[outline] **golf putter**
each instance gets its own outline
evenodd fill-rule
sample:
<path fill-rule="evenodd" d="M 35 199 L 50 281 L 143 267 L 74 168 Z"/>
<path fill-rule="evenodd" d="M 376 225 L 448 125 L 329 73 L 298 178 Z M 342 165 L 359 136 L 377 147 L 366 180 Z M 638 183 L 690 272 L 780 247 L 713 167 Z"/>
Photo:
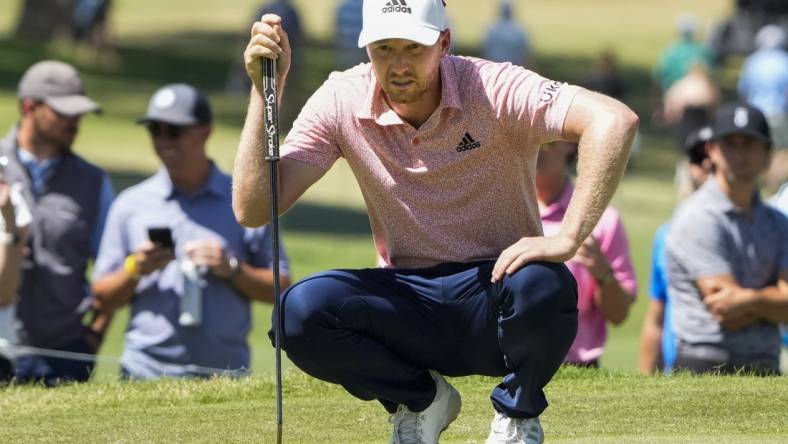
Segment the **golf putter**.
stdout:
<path fill-rule="evenodd" d="M 271 221 L 272 237 L 272 258 L 274 305 L 273 325 L 275 348 L 276 396 L 277 422 L 276 443 L 281 444 L 283 427 L 282 388 L 281 347 L 281 339 L 282 333 L 281 326 L 279 264 L 279 235 L 278 212 L 278 171 L 277 164 L 279 160 L 279 126 L 277 101 L 276 66 L 276 60 L 268 58 L 263 58 L 263 67 L 264 102 L 265 147 L 265 161 L 269 163 L 270 169 L 270 185 L 272 217 Z"/>

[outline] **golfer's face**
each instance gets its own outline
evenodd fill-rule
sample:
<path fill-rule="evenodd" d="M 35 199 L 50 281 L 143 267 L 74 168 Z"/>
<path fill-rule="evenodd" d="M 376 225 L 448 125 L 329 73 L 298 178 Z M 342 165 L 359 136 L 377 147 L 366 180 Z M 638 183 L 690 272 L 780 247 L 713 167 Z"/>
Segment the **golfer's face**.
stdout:
<path fill-rule="evenodd" d="M 433 85 L 438 82 L 440 61 L 443 54 L 440 39 L 435 45 L 425 46 L 413 41 L 402 39 L 387 39 L 371 43 L 367 48 L 369 57 L 379 82 L 382 88 L 391 102 L 404 104 L 416 102 Z"/>

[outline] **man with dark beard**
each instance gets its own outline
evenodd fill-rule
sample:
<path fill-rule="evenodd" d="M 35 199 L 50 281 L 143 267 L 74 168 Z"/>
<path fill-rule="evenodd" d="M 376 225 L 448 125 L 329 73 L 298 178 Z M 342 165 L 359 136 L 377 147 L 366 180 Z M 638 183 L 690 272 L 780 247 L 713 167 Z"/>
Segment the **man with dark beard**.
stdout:
<path fill-rule="evenodd" d="M 18 86 L 21 119 L 0 142 L 0 159 L 7 183 L 20 187 L 30 205 L 33 218 L 32 231 L 22 266 L 22 280 L 18 296 L 17 317 L 21 324 L 19 339 L 20 345 L 50 350 L 80 353 L 82 358 L 68 359 L 48 353 L 19 355 L 16 362 L 16 377 L 19 382 L 41 381 L 48 386 L 62 382 L 89 380 L 95 361 L 84 356 L 96 354 L 109 319 L 96 305 L 85 276 L 88 262 L 97 252 L 105 217 L 114 194 L 109 178 L 103 170 L 87 162 L 72 151 L 72 145 L 78 133 L 81 117 L 85 114 L 100 111 L 99 106 L 85 95 L 82 81 L 76 69 L 66 63 L 48 60 L 36 63 L 27 70 Z"/>

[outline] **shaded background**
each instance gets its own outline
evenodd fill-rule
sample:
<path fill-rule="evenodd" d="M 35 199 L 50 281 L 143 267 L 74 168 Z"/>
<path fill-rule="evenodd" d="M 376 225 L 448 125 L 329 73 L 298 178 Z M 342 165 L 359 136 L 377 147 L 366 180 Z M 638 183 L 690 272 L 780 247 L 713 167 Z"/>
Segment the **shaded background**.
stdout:
<path fill-rule="evenodd" d="M 4 131 L 17 120 L 16 87 L 20 76 L 29 65 L 43 58 L 59 58 L 75 64 L 82 71 L 89 94 L 104 106 L 104 115 L 85 117 L 75 150 L 109 171 L 118 191 L 149 176 L 158 165 L 145 131 L 132 122 L 144 112 L 149 95 L 164 83 L 186 81 L 206 91 L 213 103 L 216 119 L 215 133 L 209 141 L 209 151 L 222 169 L 230 172 L 248 97 L 225 92 L 225 81 L 233 65 L 240 65 L 250 22 L 261 2 L 249 0 L 218 2 L 207 0 L 115 0 L 108 21 L 113 56 L 103 59 L 63 37 L 64 30 L 51 26 L 53 39 L 43 40 L 14 35 L 23 12 L 24 0 L 1 0 L 0 5 L 0 127 Z M 651 75 L 661 51 L 675 38 L 674 20 L 681 11 L 691 11 L 698 19 L 700 36 L 731 12 L 734 1 L 712 0 L 532 0 L 515 2 L 516 19 L 527 28 L 535 50 L 533 68 L 547 77 L 578 84 L 587 74 L 601 50 L 615 50 L 629 92 L 626 101 L 641 116 L 642 150 L 633 161 L 612 203 L 621 211 L 628 233 L 641 291 L 628 319 L 621 327 L 612 328 L 602 366 L 636 371 L 640 327 L 648 298 L 646 294 L 651 239 L 656 228 L 668 218 L 677 199 L 672 186 L 673 169 L 677 158 L 669 132 L 651 124 L 650 116 L 658 94 Z M 285 244 L 290 254 L 295 279 L 325 268 L 374 266 L 374 253 L 362 198 L 347 165 L 341 161 L 283 219 Z M 333 16 L 337 0 L 295 0 L 307 39 L 301 50 L 300 68 L 289 83 L 282 114 L 285 131 L 301 105 L 334 67 Z M 448 7 L 456 53 L 475 55 L 487 26 L 495 20 L 498 1 L 449 0 Z M 254 369 L 259 372 L 272 372 L 273 353 L 264 334 L 270 325 L 270 307 L 257 304 L 254 311 L 255 328 L 252 335 Z M 125 310 L 117 315 L 101 355 L 119 357 L 127 314 Z M 732 58 L 718 73 L 726 97 L 731 97 L 741 59 Z M 70 0 L 29 0 L 40 11 L 68 4 Z M 98 379 L 111 379 L 117 376 L 117 364 L 100 364 Z"/>

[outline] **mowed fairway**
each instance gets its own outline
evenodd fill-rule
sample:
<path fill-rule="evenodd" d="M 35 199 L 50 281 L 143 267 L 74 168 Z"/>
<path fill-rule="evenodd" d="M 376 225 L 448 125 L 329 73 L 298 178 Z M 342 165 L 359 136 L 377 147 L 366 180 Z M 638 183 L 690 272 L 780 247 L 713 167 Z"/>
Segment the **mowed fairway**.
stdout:
<path fill-rule="evenodd" d="M 729 11 L 732 2 L 713 0 L 603 0 L 535 0 L 521 3 L 517 15 L 528 27 L 536 49 L 536 69 L 551 77 L 572 82 L 581 81 L 599 51 L 610 46 L 618 51 L 631 103 L 642 119 L 643 144 L 613 201 L 624 217 L 641 291 L 628 321 L 613 329 L 601 364 L 614 372 L 565 369 L 547 389 L 552 404 L 543 417 L 550 442 L 640 442 L 645 443 L 788 442 L 788 378 L 642 378 L 634 375 L 637 361 L 639 333 L 646 304 L 651 239 L 656 228 L 668 218 L 676 201 L 671 181 L 676 157 L 669 135 L 649 123 L 653 94 L 649 80 L 655 59 L 673 37 L 673 17 L 683 9 L 696 12 L 703 28 Z M 153 173 L 158 165 L 144 130 L 132 122 L 143 113 L 150 94 L 164 83 L 188 80 L 208 92 L 218 118 L 208 151 L 222 169 L 230 171 L 246 104 L 245 96 L 224 93 L 224 79 L 231 63 L 239 61 L 249 18 L 258 1 L 242 0 L 224 3 L 206 0 L 117 0 L 113 19 L 120 64 L 104 68 L 78 58 L 73 48 L 63 43 L 45 45 L 6 38 L 21 0 L 0 1 L 0 130 L 5 131 L 17 118 L 16 81 L 28 65 L 41 58 L 66 58 L 82 68 L 90 94 L 105 106 L 103 117 L 86 117 L 75 150 L 109 170 L 119 190 Z M 273 351 L 266 336 L 270 323 L 270 307 L 257 304 L 254 309 L 254 329 L 250 337 L 256 375 L 248 380 L 164 381 L 153 383 L 118 383 L 118 363 L 128 312 L 122 309 L 116 316 L 101 353 L 94 383 L 54 390 L 25 387 L 0 388 L 1 442 L 274 442 Z M 326 268 L 374 266 L 374 255 L 363 199 L 346 164 L 340 161 L 283 220 L 284 236 L 295 279 Z M 386 443 L 389 428 L 383 410 L 375 403 L 358 402 L 338 388 L 310 379 L 286 363 L 285 387 L 286 443 Z M 290 83 L 283 114 L 294 116 L 299 105 L 332 68 L 332 13 L 337 1 L 293 0 L 302 11 L 310 39 L 299 81 Z M 461 418 L 446 432 L 444 442 L 462 443 L 483 442 L 491 416 L 488 393 L 496 381 L 482 378 L 454 379 L 466 401 Z M 493 19 L 496 1 L 449 0 L 449 10 L 457 52 L 474 52 L 487 24 Z"/>

